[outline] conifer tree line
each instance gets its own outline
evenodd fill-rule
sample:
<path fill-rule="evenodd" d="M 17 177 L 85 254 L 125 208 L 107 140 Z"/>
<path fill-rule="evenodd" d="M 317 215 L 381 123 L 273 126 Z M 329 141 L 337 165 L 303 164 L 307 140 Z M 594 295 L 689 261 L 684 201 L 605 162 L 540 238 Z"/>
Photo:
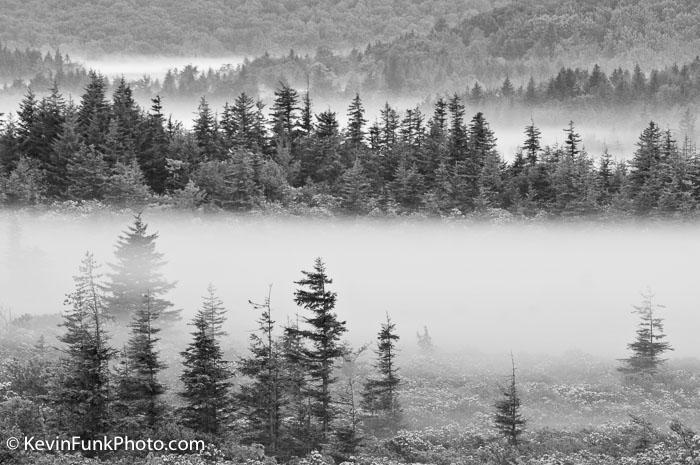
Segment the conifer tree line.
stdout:
<path fill-rule="evenodd" d="M 376 121 L 368 122 L 359 94 L 349 104 L 347 128 L 340 129 L 336 113 L 329 110 L 314 114 L 308 94 L 300 96 L 296 90 L 282 83 L 268 112 L 262 103 L 243 93 L 219 115 L 202 99 L 191 131 L 162 114 L 162 101 L 155 97 L 151 110 L 145 113 L 135 103 L 131 88 L 122 80 L 108 101 L 102 76 L 93 73 L 79 104 L 66 100 L 55 86 L 47 97 L 39 99 L 29 90 L 15 118 L 7 121 L 0 134 L 0 198 L 5 205 L 27 205 L 63 201 L 97 201 L 120 206 L 136 206 L 151 202 L 187 207 L 208 206 L 239 211 L 280 207 L 295 211 L 318 208 L 340 214 L 362 215 L 372 213 L 444 215 L 505 211 L 520 215 L 582 216 L 609 213 L 645 215 L 686 214 L 694 211 L 700 198 L 700 159 L 690 135 L 678 141 L 672 132 L 650 122 L 640 136 L 634 156 L 629 162 L 617 161 L 606 150 L 596 161 L 586 151 L 572 121 L 564 129 L 564 144 L 543 147 L 540 131 L 533 121 L 524 128 L 523 143 L 512 162 L 506 163 L 496 149 L 496 137 L 481 111 L 467 119 L 465 102 L 458 95 L 437 100 L 432 116 L 425 115 L 416 107 L 401 115 L 387 103 Z M 694 119 L 689 114 L 687 134 L 693 134 Z"/>
<path fill-rule="evenodd" d="M 174 337 L 177 326 L 185 324 L 165 294 L 174 285 L 161 278 L 162 255 L 155 249 L 156 234 L 151 234 L 139 214 L 131 225 L 119 238 L 112 273 L 104 273 L 92 254 L 86 253 L 74 278 L 74 289 L 67 297 L 62 326 L 60 366 L 53 381 L 44 380 L 47 390 L 42 399 L 49 411 L 47 425 L 61 435 L 77 435 L 86 440 L 112 433 L 134 437 L 189 434 L 215 442 L 231 435 L 247 444 L 261 444 L 268 455 L 283 457 L 303 456 L 318 449 L 342 459 L 353 454 L 362 441 L 364 430 L 388 434 L 401 426 L 398 388 L 401 381 L 396 360 L 398 336 L 388 314 L 378 333 L 374 363 L 363 381 L 356 371 L 357 358 L 364 349 L 354 350 L 344 339 L 349 329 L 334 311 L 337 297 L 324 262 L 318 257 L 310 271 L 303 271 L 292 300 L 298 307 L 297 320 L 278 324 L 269 293 L 261 303 L 250 301 L 250 307 L 258 316 L 258 326 L 251 334 L 246 355 L 228 359 L 223 348 L 228 336 L 224 328 L 229 312 L 213 286 L 208 286 L 200 307 L 189 322 L 190 338 L 179 356 L 182 367 L 179 374 L 181 385 L 171 396 L 164 396 L 173 386 L 164 380 L 163 340 Z M 338 376 L 347 368 L 355 371 L 352 376 Z M 174 424 L 190 433 L 175 433 Z"/>

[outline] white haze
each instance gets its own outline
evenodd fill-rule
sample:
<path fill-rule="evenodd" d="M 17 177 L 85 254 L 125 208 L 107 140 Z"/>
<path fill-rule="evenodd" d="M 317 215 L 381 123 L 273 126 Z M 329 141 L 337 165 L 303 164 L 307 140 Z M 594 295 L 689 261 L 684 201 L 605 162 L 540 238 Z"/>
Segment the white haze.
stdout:
<path fill-rule="evenodd" d="M 83 58 L 75 56 L 71 59 L 88 69 L 92 69 L 99 72 L 109 78 L 114 79 L 124 76 L 128 80 L 136 80 L 148 75 L 153 80 L 157 79 L 162 80 L 168 70 L 181 69 L 188 65 L 196 66 L 201 71 L 205 71 L 211 68 L 216 70 L 226 66 L 236 67 L 246 59 L 240 56 L 220 57 L 185 57 L 181 56 L 171 57 L 147 56 L 103 56 L 99 58 Z"/>
<path fill-rule="evenodd" d="M 147 212 L 144 218 L 159 235 L 158 248 L 168 258 L 165 275 L 179 283 L 170 296 L 188 320 L 197 307 L 209 281 L 215 283 L 229 311 L 231 336 L 245 343 L 246 333 L 254 328 L 256 315 L 247 303 L 249 299 L 262 300 L 270 283 L 276 321 L 283 322 L 297 311 L 292 301 L 294 282 L 301 277 L 300 269 L 310 269 L 316 256 L 324 257 L 338 295 L 337 313 L 348 322 L 349 339 L 356 344 L 371 341 L 387 310 L 398 324 L 404 348 L 415 348 L 415 331 L 426 324 L 439 347 L 450 350 L 459 349 L 492 353 L 563 353 L 571 348 L 611 358 L 624 356 L 626 343 L 634 336 L 636 321 L 631 305 L 640 302 L 640 292 L 650 285 L 667 309 L 664 313 L 669 340 L 676 350 L 671 357 L 699 356 L 698 334 L 700 290 L 694 268 L 700 261 L 700 225 L 670 227 L 630 225 L 607 227 L 578 224 L 569 226 L 479 226 L 431 222 L 309 220 L 238 217 L 226 214 L 215 218 Z M 14 314 L 58 313 L 83 253 L 91 249 L 101 263 L 112 261 L 115 239 L 130 221 L 128 214 L 81 217 L 58 214 L 27 215 L 4 212 L 0 216 L 0 305 L 11 308 Z"/>

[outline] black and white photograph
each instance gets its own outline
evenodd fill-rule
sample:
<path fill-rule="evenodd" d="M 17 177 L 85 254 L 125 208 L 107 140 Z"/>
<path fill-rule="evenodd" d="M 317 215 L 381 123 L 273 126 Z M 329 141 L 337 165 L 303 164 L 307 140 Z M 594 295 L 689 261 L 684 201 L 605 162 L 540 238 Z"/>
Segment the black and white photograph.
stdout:
<path fill-rule="evenodd" d="M 700 465 L 700 0 L 0 0 L 0 465 Z"/>

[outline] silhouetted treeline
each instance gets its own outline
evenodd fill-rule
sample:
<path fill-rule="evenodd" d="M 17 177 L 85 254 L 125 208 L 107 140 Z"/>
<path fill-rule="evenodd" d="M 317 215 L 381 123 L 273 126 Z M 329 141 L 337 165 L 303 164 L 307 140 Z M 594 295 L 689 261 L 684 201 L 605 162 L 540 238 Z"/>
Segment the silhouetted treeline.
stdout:
<path fill-rule="evenodd" d="M 329 213 L 453 215 L 505 211 L 520 215 L 586 216 L 607 213 L 646 215 L 693 212 L 700 198 L 700 160 L 693 144 L 694 116 L 688 111 L 683 121 L 683 140 L 652 122 L 643 130 L 633 159 L 628 162 L 615 160 L 607 151 L 594 158 L 585 151 L 573 122 L 566 125 L 564 145 L 544 146 L 534 122 L 525 127 L 522 146 L 509 163 L 496 151 L 496 137 L 481 111 L 468 119 L 463 101 L 459 96 L 438 99 L 432 115 L 425 115 L 416 107 L 401 115 L 386 103 L 378 120 L 368 124 L 359 94 L 348 105 L 346 128 L 340 128 L 336 114 L 329 110 L 314 114 L 308 94 L 303 95 L 282 83 L 268 112 L 262 103 L 243 93 L 217 115 L 202 97 L 191 131 L 163 115 L 160 98 L 155 98 L 148 113 L 136 106 L 130 87 L 122 80 L 108 102 L 102 77 L 93 73 L 79 104 L 66 101 L 55 87 L 48 96 L 38 100 L 31 91 L 25 96 L 15 119 L 8 119 L 0 133 L 1 197 L 5 205 L 23 205 L 67 201 L 95 200 L 127 207 L 152 202 L 191 207 L 206 205 L 235 210 L 274 209 L 303 212 L 315 209 Z"/>
<path fill-rule="evenodd" d="M 9 47 L 5 44 L 0 43 L 0 79 L 6 80 L 17 81 L 25 88 L 24 78 L 28 78 L 42 76 L 48 76 L 59 79 L 63 78 L 63 73 L 71 71 L 76 67 L 72 64 L 68 55 L 64 55 L 58 50 L 52 53 L 47 52 L 44 54 L 41 50 L 29 48 L 23 49 Z"/>

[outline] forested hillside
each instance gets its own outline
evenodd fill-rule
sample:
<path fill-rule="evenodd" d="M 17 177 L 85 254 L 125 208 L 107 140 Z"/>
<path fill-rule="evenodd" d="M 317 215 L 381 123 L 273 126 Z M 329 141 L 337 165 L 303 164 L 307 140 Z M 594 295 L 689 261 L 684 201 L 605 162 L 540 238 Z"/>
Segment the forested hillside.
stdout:
<path fill-rule="evenodd" d="M 60 47 L 90 52 L 148 54 L 213 54 L 224 53 L 258 54 L 264 52 L 286 52 L 291 48 L 311 51 L 320 45 L 334 49 L 346 49 L 356 46 L 364 47 L 369 40 L 389 40 L 407 31 L 428 32 L 438 18 L 445 18 L 452 24 L 496 6 L 507 4 L 511 0 L 430 0 L 426 1 L 396 0 L 381 2 L 362 0 L 291 0 L 287 1 L 265 0 L 250 1 L 238 0 L 199 0 L 185 1 L 153 0 L 146 2 L 138 0 L 107 1 L 103 0 L 76 1 L 54 0 L 4 0 L 0 17 L 0 40 L 16 42 L 21 45 Z"/>

